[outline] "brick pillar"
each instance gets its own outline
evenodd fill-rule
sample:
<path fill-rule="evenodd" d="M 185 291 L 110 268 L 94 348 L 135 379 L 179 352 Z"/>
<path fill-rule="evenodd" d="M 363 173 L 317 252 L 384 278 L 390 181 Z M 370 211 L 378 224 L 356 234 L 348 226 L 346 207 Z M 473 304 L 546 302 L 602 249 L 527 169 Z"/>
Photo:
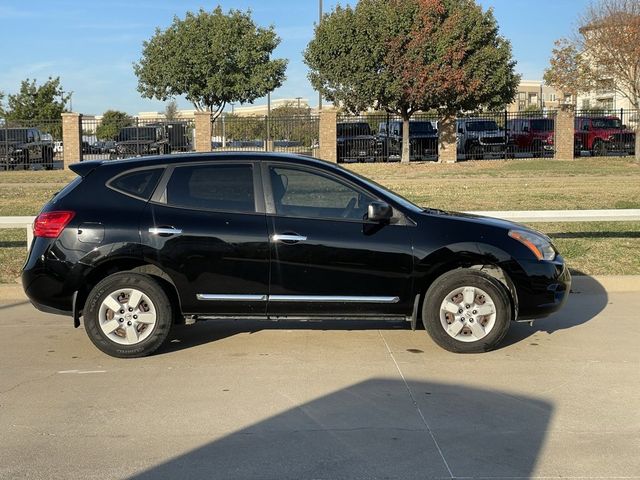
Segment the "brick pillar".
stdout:
<path fill-rule="evenodd" d="M 562 105 L 557 113 L 555 121 L 555 136 L 554 140 L 555 150 L 555 154 L 554 158 L 560 160 L 570 160 L 574 158 L 575 124 L 575 111 L 573 105 Z"/>
<path fill-rule="evenodd" d="M 438 151 L 438 161 L 441 163 L 453 163 L 457 162 L 457 142 L 456 119 L 452 116 L 441 118 L 438 124 L 438 134 L 439 138 Z"/>
<path fill-rule="evenodd" d="M 212 121 L 210 112 L 195 112 L 195 152 L 212 152 L 212 147 L 211 143 L 212 135 Z"/>
<path fill-rule="evenodd" d="M 77 113 L 70 112 L 68 113 L 62 113 L 62 130 L 63 152 L 63 159 L 64 169 L 68 169 L 68 165 L 82 161 L 82 115 Z"/>
<path fill-rule="evenodd" d="M 332 162 L 337 163 L 337 111 L 334 109 L 323 109 L 320 113 L 319 136 L 319 151 L 318 155 L 321 159 Z"/>

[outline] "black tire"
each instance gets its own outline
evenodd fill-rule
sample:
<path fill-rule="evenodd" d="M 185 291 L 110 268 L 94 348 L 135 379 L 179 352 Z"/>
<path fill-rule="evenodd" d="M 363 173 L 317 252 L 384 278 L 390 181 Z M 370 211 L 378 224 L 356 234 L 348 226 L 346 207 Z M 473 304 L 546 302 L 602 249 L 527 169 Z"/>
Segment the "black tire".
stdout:
<path fill-rule="evenodd" d="M 606 156 L 607 154 L 607 149 L 606 145 L 603 141 L 599 140 L 596 140 L 593 145 L 592 156 Z"/>
<path fill-rule="evenodd" d="M 47 170 L 52 170 L 53 168 L 53 156 L 54 158 L 53 150 L 49 148 L 45 148 L 43 151 L 43 167 Z"/>
<path fill-rule="evenodd" d="M 472 160 L 483 160 L 484 158 L 484 152 L 481 146 L 477 145 L 472 145 L 470 148 L 470 155 Z"/>
<path fill-rule="evenodd" d="M 101 281 L 92 289 L 87 298 L 83 314 L 85 330 L 90 339 L 98 349 L 111 356 L 119 358 L 133 358 L 147 356 L 154 352 L 166 341 L 173 324 L 174 314 L 169 298 L 159 284 L 149 276 L 135 273 L 124 272 L 111 275 Z M 100 327 L 99 310 L 106 297 L 118 289 L 134 288 L 144 293 L 154 304 L 156 311 L 156 321 L 152 331 L 147 338 L 133 345 L 122 345 L 112 340 L 104 333 Z"/>
<path fill-rule="evenodd" d="M 532 149 L 533 157 L 535 158 L 539 158 L 543 156 L 544 155 L 544 151 L 543 147 L 542 142 L 538 141 L 535 141 L 532 145 Z"/>
<path fill-rule="evenodd" d="M 448 272 L 436 279 L 427 291 L 422 308 L 422 318 L 426 331 L 437 344 L 446 350 L 456 353 L 476 353 L 489 351 L 495 348 L 506 335 L 512 318 L 512 311 L 510 297 L 504 286 L 496 279 L 477 270 L 465 269 L 457 269 Z M 458 288 L 466 286 L 480 288 L 490 296 L 495 306 L 495 321 L 490 331 L 480 340 L 468 342 L 455 339 L 447 333 L 440 319 L 440 307 L 448 294 Z"/>
<path fill-rule="evenodd" d="M 30 158 L 29 151 L 27 151 L 23 154 L 22 161 L 22 169 L 25 170 L 29 170 L 30 168 Z"/>

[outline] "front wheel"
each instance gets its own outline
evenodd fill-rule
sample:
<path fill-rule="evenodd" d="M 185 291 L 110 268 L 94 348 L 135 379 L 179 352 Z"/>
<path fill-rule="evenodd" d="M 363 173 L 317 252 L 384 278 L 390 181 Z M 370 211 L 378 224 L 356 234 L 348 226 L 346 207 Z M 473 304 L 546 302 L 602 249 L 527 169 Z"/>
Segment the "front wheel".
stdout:
<path fill-rule="evenodd" d="M 84 323 L 87 334 L 96 347 L 110 356 L 121 358 L 130 358 L 146 356 L 158 349 L 168 337 L 173 321 L 172 306 L 165 292 L 150 276 L 124 272 L 111 275 L 98 283 L 89 294 L 84 308 Z"/>
<path fill-rule="evenodd" d="M 488 351 L 494 349 L 507 333 L 511 319 L 511 304 L 509 296 L 504 287 L 499 281 L 477 270 L 465 269 L 458 269 L 446 273 L 434 281 L 428 290 L 423 305 L 422 315 L 425 328 L 433 340 L 444 349 L 457 353 L 475 353 Z"/>

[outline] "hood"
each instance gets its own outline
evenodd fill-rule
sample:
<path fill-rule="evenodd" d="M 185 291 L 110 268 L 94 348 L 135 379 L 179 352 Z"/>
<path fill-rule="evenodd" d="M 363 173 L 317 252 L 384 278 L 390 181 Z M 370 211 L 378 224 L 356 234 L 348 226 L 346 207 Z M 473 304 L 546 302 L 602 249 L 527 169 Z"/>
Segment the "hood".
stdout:
<path fill-rule="evenodd" d="M 546 238 L 549 239 L 549 237 L 543 233 L 536 230 L 526 225 L 511 221 L 497 218 L 471 214 L 460 212 L 453 212 L 435 209 L 427 209 L 422 212 L 423 215 L 442 218 L 453 221 L 472 224 L 478 226 L 483 226 L 501 229 L 507 231 L 513 229 L 523 230 L 533 232 Z"/>

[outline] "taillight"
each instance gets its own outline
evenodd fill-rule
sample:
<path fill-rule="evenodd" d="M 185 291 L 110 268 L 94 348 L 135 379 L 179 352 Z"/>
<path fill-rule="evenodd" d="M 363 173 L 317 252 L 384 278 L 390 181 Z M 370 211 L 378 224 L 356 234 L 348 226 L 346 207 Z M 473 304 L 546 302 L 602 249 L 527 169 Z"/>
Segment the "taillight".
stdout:
<path fill-rule="evenodd" d="M 34 237 L 53 238 L 57 238 L 62 231 L 73 218 L 75 216 L 75 212 L 69 211 L 53 211 L 40 214 L 36 219 L 33 226 Z"/>

